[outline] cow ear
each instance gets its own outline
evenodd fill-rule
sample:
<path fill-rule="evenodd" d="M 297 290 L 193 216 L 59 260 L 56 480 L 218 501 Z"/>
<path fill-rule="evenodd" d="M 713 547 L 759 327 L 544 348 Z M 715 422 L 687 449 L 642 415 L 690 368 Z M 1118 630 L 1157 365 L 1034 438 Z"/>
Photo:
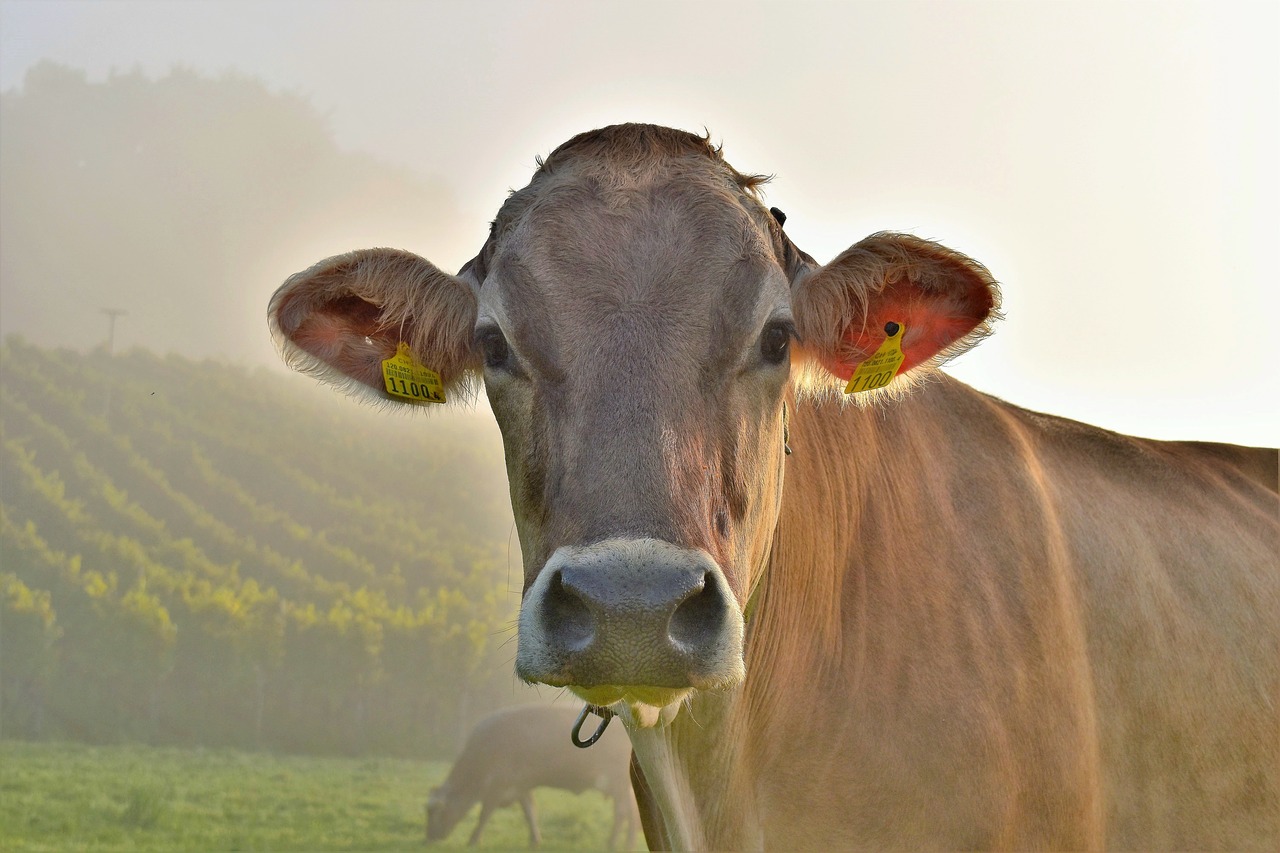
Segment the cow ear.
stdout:
<path fill-rule="evenodd" d="M 289 366 L 329 381 L 385 400 L 404 402 L 386 393 L 381 362 L 396 355 L 400 343 L 407 343 L 416 361 L 440 375 L 448 399 L 451 391 L 469 397 L 473 393 L 478 362 L 471 344 L 478 306 L 472 282 L 443 272 L 416 254 L 392 249 L 368 249 L 332 257 L 290 277 L 273 295 L 268 311 L 273 334 Z"/>
<path fill-rule="evenodd" d="M 825 266 L 802 269 L 793 282 L 793 311 L 801 343 L 798 354 L 808 365 L 818 387 L 830 387 L 832 375 L 845 383 L 859 364 L 873 354 L 886 339 L 886 324 L 895 323 L 905 328 L 900 346 L 905 357 L 898 376 L 919 367 L 933 367 L 973 346 L 990 332 L 990 325 L 999 315 L 999 287 L 985 267 L 964 255 L 933 242 L 910 235 L 882 232 L 858 242 Z"/>

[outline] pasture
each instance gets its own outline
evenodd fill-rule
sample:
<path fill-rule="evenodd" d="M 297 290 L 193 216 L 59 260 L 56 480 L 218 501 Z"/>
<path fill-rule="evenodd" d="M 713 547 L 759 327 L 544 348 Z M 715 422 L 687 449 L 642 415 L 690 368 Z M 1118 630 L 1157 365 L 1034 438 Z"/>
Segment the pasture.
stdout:
<path fill-rule="evenodd" d="M 0 849 L 7 851 L 144 850 L 420 850 L 424 848 L 423 804 L 429 787 L 444 780 L 449 763 L 381 758 L 323 758 L 218 750 L 1 741 L 0 750 Z M 535 794 L 545 851 L 599 850 L 604 847 L 611 821 L 609 802 L 593 791 L 581 796 L 540 788 Z M 497 811 L 485 829 L 481 850 L 524 850 L 527 844 L 527 829 L 517 806 Z M 475 809 L 438 849 L 464 848 L 479 810 Z"/>

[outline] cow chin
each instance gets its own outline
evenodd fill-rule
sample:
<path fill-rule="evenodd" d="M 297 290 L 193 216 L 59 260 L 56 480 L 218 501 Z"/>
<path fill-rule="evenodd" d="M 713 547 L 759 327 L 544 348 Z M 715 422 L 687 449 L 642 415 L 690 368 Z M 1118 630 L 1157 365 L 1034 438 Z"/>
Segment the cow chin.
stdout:
<path fill-rule="evenodd" d="M 567 546 L 556 550 L 527 592 L 521 609 L 516 667 L 518 675 L 527 681 L 567 687 L 590 704 L 604 707 L 621 703 L 632 708 L 662 709 L 676 706 L 694 690 L 723 689 L 739 683 L 744 678 L 742 613 L 721 569 L 707 552 L 653 539 L 612 539 L 585 546 Z M 649 712 L 635 715 L 638 720 L 654 716 Z"/>
<path fill-rule="evenodd" d="M 679 709 L 681 702 L 691 694 L 692 689 L 659 688 L 639 686 L 611 686 L 581 687 L 573 686 L 568 689 L 588 704 L 598 707 L 614 707 L 615 711 L 620 712 L 625 708 L 631 721 L 639 727 L 652 727 L 669 721 Z"/>

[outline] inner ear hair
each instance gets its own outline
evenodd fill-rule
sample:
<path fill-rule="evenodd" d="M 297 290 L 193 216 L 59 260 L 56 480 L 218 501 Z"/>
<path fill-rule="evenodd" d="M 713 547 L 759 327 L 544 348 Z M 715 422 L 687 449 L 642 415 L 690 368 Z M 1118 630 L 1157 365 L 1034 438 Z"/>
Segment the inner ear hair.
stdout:
<path fill-rule="evenodd" d="M 839 380 L 846 380 L 859 363 L 874 353 L 885 338 L 884 325 L 891 322 L 905 326 L 902 348 L 906 357 L 899 375 L 920 368 L 916 377 L 977 343 L 990 332 L 992 322 L 999 317 L 1000 287 L 983 264 L 942 245 L 908 234 L 881 232 L 864 239 L 798 282 L 792 308 L 808 359 Z M 809 371 L 808 377 L 816 388 L 835 383 L 821 381 L 820 373 Z M 904 388 L 901 378 L 893 384 Z"/>
<path fill-rule="evenodd" d="M 350 389 L 368 388 L 384 396 L 381 362 L 395 354 L 399 342 L 407 343 L 418 360 L 441 376 L 447 393 L 472 398 L 477 384 L 473 372 L 476 366 L 471 339 L 477 309 L 474 292 L 464 281 L 443 272 L 416 254 L 394 249 L 368 249 L 328 258 L 289 278 L 274 296 L 269 310 L 276 339 L 291 366 Z"/>

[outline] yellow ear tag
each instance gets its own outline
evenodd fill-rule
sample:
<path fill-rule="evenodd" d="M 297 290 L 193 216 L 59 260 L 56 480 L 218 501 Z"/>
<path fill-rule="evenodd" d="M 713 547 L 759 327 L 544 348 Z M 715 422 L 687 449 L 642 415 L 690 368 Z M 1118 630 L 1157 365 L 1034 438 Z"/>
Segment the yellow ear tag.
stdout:
<path fill-rule="evenodd" d="M 906 327 L 893 322 L 886 323 L 885 330 L 887 337 L 874 354 L 862 362 L 853 373 L 845 389 L 846 394 L 868 391 L 884 387 L 894 378 L 906 358 L 900 347 Z"/>
<path fill-rule="evenodd" d="M 415 360 L 407 343 L 401 342 L 398 346 L 396 355 L 381 362 L 386 391 L 391 395 L 416 403 L 446 403 L 442 380 L 439 374 L 422 365 Z"/>

